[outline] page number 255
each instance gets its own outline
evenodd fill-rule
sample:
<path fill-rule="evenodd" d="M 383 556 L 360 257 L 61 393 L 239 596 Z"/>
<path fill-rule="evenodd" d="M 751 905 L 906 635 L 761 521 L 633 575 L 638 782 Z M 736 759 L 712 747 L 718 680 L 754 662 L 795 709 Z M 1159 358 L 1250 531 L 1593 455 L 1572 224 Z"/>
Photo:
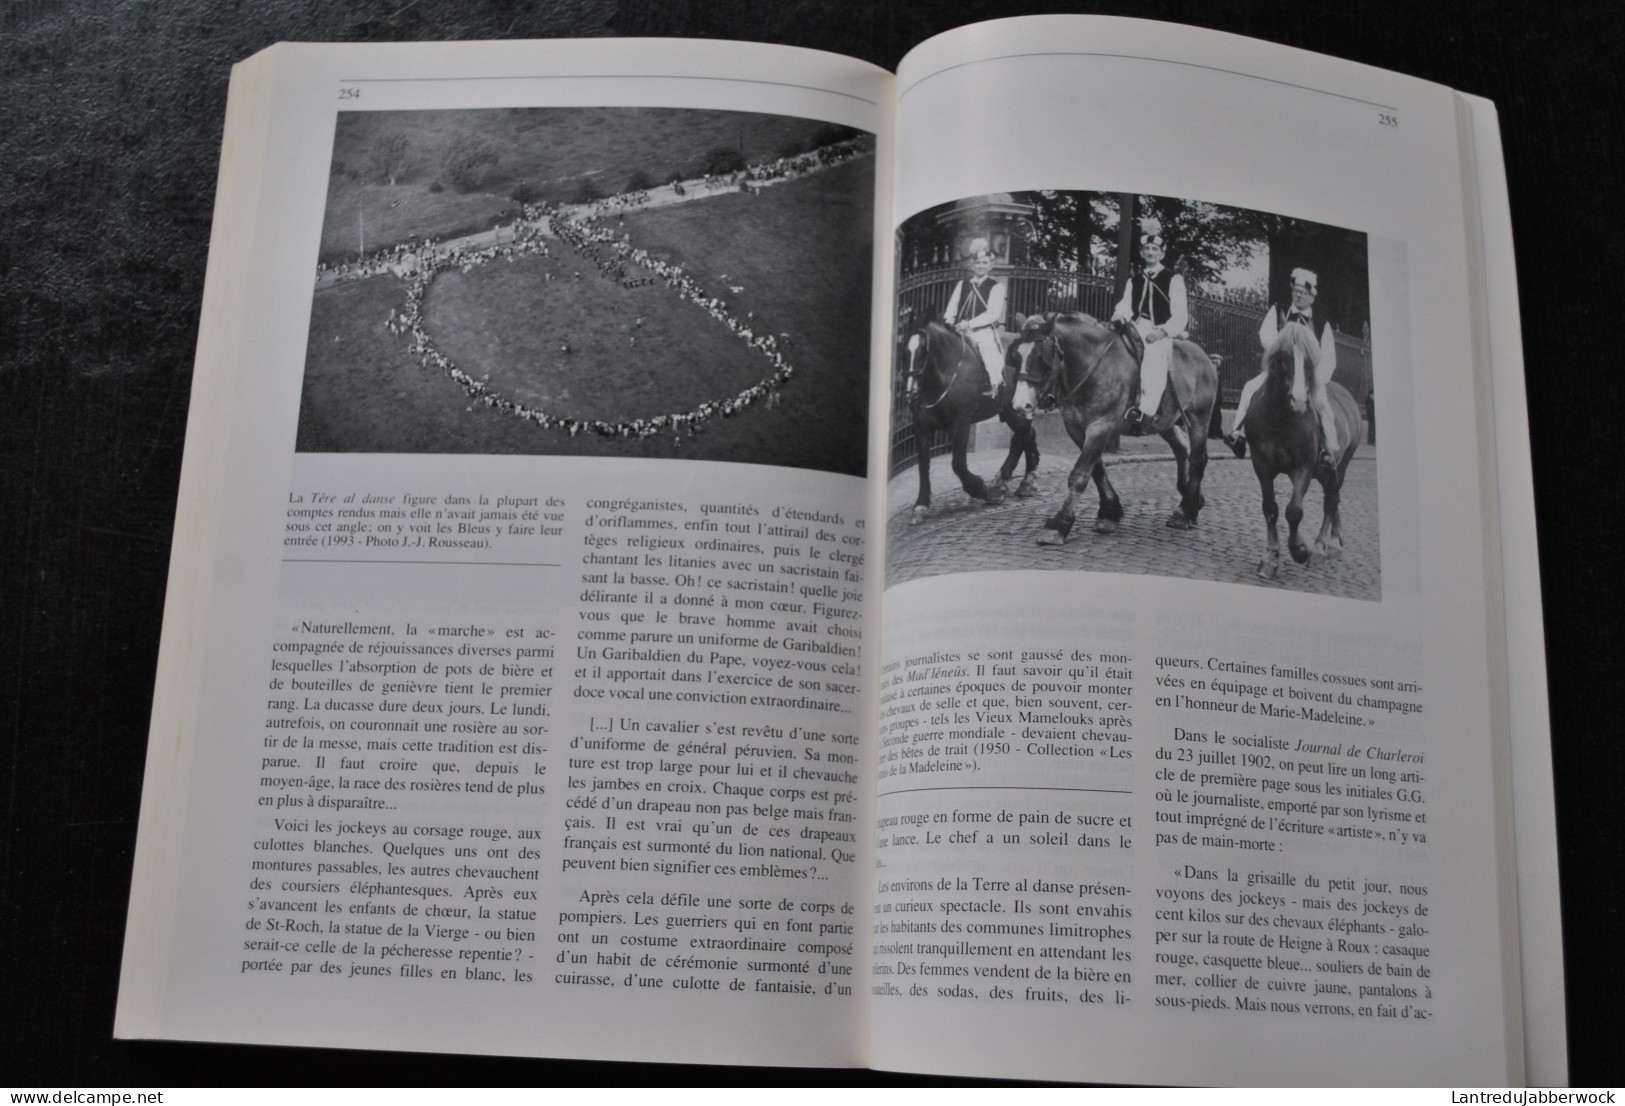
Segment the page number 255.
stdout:
<path fill-rule="evenodd" d="M 1400 125 L 1396 114 L 1378 113 L 1378 119 L 1379 125 L 1388 128 L 1396 128 Z"/>

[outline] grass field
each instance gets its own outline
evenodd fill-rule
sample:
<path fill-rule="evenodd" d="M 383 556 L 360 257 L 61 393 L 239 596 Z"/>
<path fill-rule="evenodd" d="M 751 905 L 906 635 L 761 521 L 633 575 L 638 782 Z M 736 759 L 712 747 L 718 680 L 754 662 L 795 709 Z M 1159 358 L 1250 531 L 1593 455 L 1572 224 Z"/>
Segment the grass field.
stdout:
<path fill-rule="evenodd" d="M 455 270 L 438 276 L 426 301 L 425 322 L 440 351 L 503 397 L 551 413 L 612 422 L 694 409 L 705 400 L 736 394 L 772 371 L 766 359 L 745 349 L 735 336 L 662 285 L 625 289 L 566 249 L 550 258 L 528 257 L 513 263 L 493 262 L 465 274 Z"/>
<path fill-rule="evenodd" d="M 298 439 L 301 452 L 555 453 L 639 457 L 678 457 L 778 464 L 855 474 L 865 471 L 873 158 L 862 158 L 828 171 L 766 189 L 759 195 L 721 193 L 666 208 L 629 214 L 623 224 L 633 243 L 684 269 L 742 320 L 752 311 L 757 332 L 788 333 L 794 344 L 780 348 L 797 370 L 772 408 L 761 401 L 728 419 L 713 419 L 696 435 L 664 433 L 644 440 L 613 440 L 549 430 L 473 402 L 443 373 L 423 368 L 384 324 L 390 310 L 404 305 L 406 282 L 387 275 L 325 288 L 315 293 Z M 562 416 L 621 419 L 692 410 L 698 403 L 735 394 L 772 372 L 771 362 L 663 284 L 627 290 L 555 239 L 551 257 L 491 262 L 466 273 L 446 271 L 431 284 L 423 307 L 425 324 L 441 352 L 503 397 Z"/>
<path fill-rule="evenodd" d="M 708 151 L 719 147 L 742 148 L 747 163 L 773 159 L 793 145 L 806 146 L 827 124 L 800 118 L 739 112 L 644 108 L 532 108 L 430 111 L 339 113 L 320 256 L 332 264 L 356 257 L 363 230 L 369 253 L 417 237 L 447 238 L 490 228 L 494 223 L 511 221 L 518 208 L 510 196 L 521 180 L 548 203 L 573 202 L 586 181 L 606 195 L 623 192 L 634 172 L 645 172 L 658 184 L 675 175 L 698 176 Z M 480 188 L 463 194 L 444 178 L 439 154 L 454 138 L 465 135 L 485 139 L 502 154 Z M 408 138 L 408 163 L 393 186 L 371 165 L 371 153 L 381 136 L 400 132 Z M 439 193 L 429 189 L 438 179 L 444 187 Z"/>

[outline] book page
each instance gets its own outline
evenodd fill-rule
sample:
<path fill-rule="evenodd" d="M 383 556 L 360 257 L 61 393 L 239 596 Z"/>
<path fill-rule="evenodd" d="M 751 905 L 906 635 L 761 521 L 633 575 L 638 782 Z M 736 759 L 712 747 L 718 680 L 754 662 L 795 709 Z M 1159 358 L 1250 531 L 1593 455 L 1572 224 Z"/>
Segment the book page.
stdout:
<path fill-rule="evenodd" d="M 1519 1082 L 1523 1077 L 1508 788 L 1500 577 L 1487 379 L 1478 375 L 1467 210 L 1453 94 L 1422 82 L 1241 39 L 1129 21 L 1050 18 L 984 24 L 937 38 L 910 54 L 899 72 L 893 454 L 889 468 L 872 1014 L 876 1066 L 982 1075 L 1139 1083 L 1406 1084 Z"/>
<path fill-rule="evenodd" d="M 233 90 L 117 1030 L 121 1036 L 705 1063 L 852 1065 L 866 1058 L 860 830 L 872 822 L 865 698 L 871 610 L 865 519 L 875 223 L 890 223 L 874 182 L 889 181 L 891 76 L 864 64 L 804 51 L 703 42 L 588 42 L 276 48 L 241 67 Z"/>
<path fill-rule="evenodd" d="M 1461 97 L 1468 114 L 1483 247 L 1484 297 L 1493 382 L 1493 413 L 1503 586 L 1505 593 L 1505 641 L 1518 874 L 1519 958 L 1522 970 L 1525 1047 L 1530 1085 L 1565 1087 L 1568 1083 L 1563 964 L 1551 750 L 1527 409 L 1509 205 L 1495 105 L 1478 97 Z"/>

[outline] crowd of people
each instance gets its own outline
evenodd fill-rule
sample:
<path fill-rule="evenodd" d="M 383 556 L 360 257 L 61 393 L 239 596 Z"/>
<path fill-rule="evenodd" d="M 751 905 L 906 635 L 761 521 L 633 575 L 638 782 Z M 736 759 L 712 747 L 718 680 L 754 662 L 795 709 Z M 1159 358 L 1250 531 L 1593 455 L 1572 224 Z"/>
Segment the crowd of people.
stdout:
<path fill-rule="evenodd" d="M 651 198 L 648 190 L 639 188 L 597 200 L 586 205 L 586 218 L 595 220 L 609 214 L 623 215 L 628 211 L 634 210 L 649 203 Z"/>
<path fill-rule="evenodd" d="M 404 279 L 411 279 L 419 275 L 424 259 L 432 254 L 436 247 L 436 240 L 430 239 L 421 242 L 400 243 L 377 252 L 359 257 L 353 262 L 345 261 L 332 265 L 319 261 L 317 273 L 319 283 L 325 276 L 335 283 L 360 280 L 388 273 Z"/>
<path fill-rule="evenodd" d="M 409 281 L 405 309 L 391 309 L 385 325 L 393 335 L 410 335 L 409 350 L 424 366 L 449 376 L 472 400 L 545 427 L 575 435 L 585 432 L 608 438 L 646 438 L 665 431 L 697 433 L 711 417 L 730 417 L 759 400 L 776 401 L 778 390 L 796 371 L 779 349 L 792 345 L 788 335 L 761 334 L 751 311 L 743 321 L 732 314 L 725 300 L 711 295 L 679 265 L 665 262 L 632 245 L 629 237 L 596 225 L 602 218 L 623 215 L 650 202 L 648 190 L 638 189 L 573 207 L 525 204 L 506 244 L 499 227 L 490 244 L 476 247 L 470 239 L 443 245 L 434 240 L 403 244 L 337 267 L 319 266 L 318 279 L 332 272 L 334 280 L 353 280 L 389 272 Z M 423 323 L 422 306 L 428 287 L 440 271 L 455 268 L 465 273 L 499 258 L 511 262 L 523 256 L 552 256 L 546 240 L 549 232 L 623 288 L 643 287 L 662 281 L 683 300 L 699 308 L 766 359 L 772 370 L 756 383 L 734 395 L 701 403 L 690 411 L 623 420 L 578 419 L 554 414 L 509 400 L 490 388 L 487 373 L 477 380 L 438 350 Z M 802 154 L 748 167 L 732 177 L 740 188 L 785 180 L 846 161 L 865 151 L 861 135 Z M 702 182 L 714 188 L 710 174 Z"/>
<path fill-rule="evenodd" d="M 869 143 L 866 136 L 858 135 L 851 138 L 823 146 L 803 154 L 785 157 L 746 167 L 743 171 L 743 180 L 754 183 L 763 183 L 800 176 L 817 169 L 833 167 L 866 152 Z"/>
<path fill-rule="evenodd" d="M 829 144 L 803 154 L 784 156 L 765 162 L 746 166 L 733 172 L 705 173 L 698 182 L 708 190 L 733 189 L 755 193 L 764 185 L 801 176 L 818 169 L 833 167 L 866 151 L 867 145 L 865 136 L 859 136 Z M 679 185 L 675 182 L 672 189 L 677 190 Z"/>
<path fill-rule="evenodd" d="M 774 370 L 768 376 L 734 396 L 701 404 L 691 411 L 608 424 L 594 424 L 587 428 L 604 435 L 647 437 L 669 427 L 675 430 L 694 429 L 713 416 L 729 417 L 764 397 L 771 401 L 780 386 L 794 375 L 794 368 L 779 350 L 779 338 L 755 332 L 753 313 L 743 322 L 731 313 L 726 302 L 709 294 L 681 266 L 660 260 L 646 250 L 632 246 L 629 236 L 594 226 L 590 219 L 553 218 L 552 231 L 583 257 L 594 262 L 605 276 L 631 288 L 662 280 L 682 299 L 695 305 L 768 360 Z M 643 268 L 649 275 L 630 275 L 629 266 Z"/>
<path fill-rule="evenodd" d="M 578 255 L 594 263 L 606 278 L 614 280 L 625 288 L 643 287 L 655 283 L 655 276 L 636 273 L 629 268 L 629 237 L 624 235 L 620 241 L 616 241 L 614 234 L 605 230 L 592 228 L 590 219 L 573 219 L 560 214 L 551 220 L 553 232 L 576 251 Z"/>

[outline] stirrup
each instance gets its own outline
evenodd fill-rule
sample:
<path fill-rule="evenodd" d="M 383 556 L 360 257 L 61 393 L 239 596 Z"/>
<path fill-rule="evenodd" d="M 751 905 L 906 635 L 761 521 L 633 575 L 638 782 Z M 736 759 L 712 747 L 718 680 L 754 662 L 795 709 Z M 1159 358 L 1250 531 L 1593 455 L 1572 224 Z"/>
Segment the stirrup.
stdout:
<path fill-rule="evenodd" d="M 1138 405 L 1132 405 L 1125 414 L 1125 419 L 1129 427 L 1136 429 L 1141 425 L 1144 420 L 1144 415 L 1141 409 Z"/>
<path fill-rule="evenodd" d="M 1224 436 L 1224 440 L 1238 459 L 1245 459 L 1247 452 L 1247 439 L 1243 433 L 1232 433 Z"/>
<path fill-rule="evenodd" d="M 1322 448 L 1317 459 L 1317 466 L 1328 473 L 1335 473 L 1336 467 L 1336 460 L 1329 449 Z"/>

